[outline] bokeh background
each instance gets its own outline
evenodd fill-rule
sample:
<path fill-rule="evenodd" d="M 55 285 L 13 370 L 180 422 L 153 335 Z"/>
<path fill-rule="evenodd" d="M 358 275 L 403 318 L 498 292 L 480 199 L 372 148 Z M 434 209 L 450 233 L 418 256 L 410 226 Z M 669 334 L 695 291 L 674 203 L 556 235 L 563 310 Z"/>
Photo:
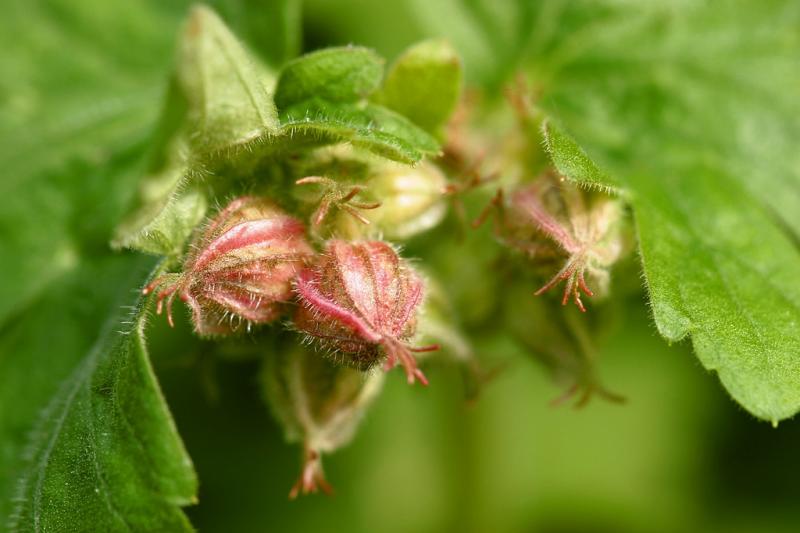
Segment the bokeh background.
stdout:
<path fill-rule="evenodd" d="M 596 399 L 581 409 L 549 404 L 561 391 L 545 368 L 500 332 L 501 324 L 483 325 L 477 308 L 493 308 L 473 292 L 476 276 L 500 276 L 488 230 L 470 235 L 463 247 L 479 241 L 487 252 L 469 256 L 471 265 L 454 265 L 458 249 L 434 250 L 430 240 L 409 243 L 410 252 L 450 275 L 445 287 L 455 293 L 461 320 L 472 329 L 476 352 L 487 366 L 503 368 L 473 402 L 466 402 L 458 369 L 443 363 L 431 363 L 429 389 L 407 387 L 399 374 L 389 376 L 386 389 L 366 418 L 352 445 L 326 459 L 326 473 L 338 492 L 333 498 L 311 497 L 289 503 L 286 495 L 297 474 L 300 451 L 285 444 L 259 393 L 256 362 L 219 359 L 205 343 L 190 340 L 185 321 L 173 332 L 158 322 L 151 336 L 151 353 L 168 401 L 201 480 L 199 504 L 186 510 L 199 531 L 496 532 L 673 532 L 677 531 L 790 532 L 800 528 L 800 426 L 793 420 L 774 428 L 741 410 L 697 361 L 688 342 L 669 346 L 656 333 L 635 264 L 631 265 L 616 317 L 600 344 L 599 372 L 604 383 L 629 399 L 623 406 Z M 10 99 L 2 106 L 5 131 L 14 130 L 25 142 L 0 150 L 4 162 L 5 217 L 17 220 L 21 229 L 3 237 L 9 253 L 24 248 L 20 266 L 6 278 L 7 300 L 25 302 L 25 310 L 0 308 L 0 314 L 20 319 L 4 327 L 5 338 L 19 339 L 30 333 L 25 317 L 54 322 L 66 311 L 74 324 L 52 327 L 51 336 L 61 342 L 80 344 L 75 331 L 86 331 L 109 302 L 98 289 L 73 298 L 68 291 L 92 278 L 102 286 L 127 267 L 107 252 L 108 235 L 127 204 L 141 169 L 143 149 L 157 114 L 174 42 L 187 2 L 8 1 L 0 58 L 0 89 L 26 83 L 41 89 L 29 99 Z M 685 119 L 663 94 L 681 90 L 681 77 L 667 66 L 647 80 L 630 75 L 642 66 L 634 59 L 658 49 L 688 60 L 696 50 L 749 32 L 749 22 L 731 26 L 724 14 L 739 13 L 734 20 L 761 20 L 750 3 L 719 2 L 720 24 L 708 2 L 677 1 L 535 2 L 313 0 L 298 2 L 219 1 L 212 3 L 244 40 L 272 66 L 301 51 L 349 43 L 368 45 L 390 59 L 418 39 L 447 36 L 464 55 L 468 83 L 499 99 L 502 88 L 520 69 L 539 81 L 550 107 L 615 170 L 659 149 L 657 139 L 626 152 L 625 140 L 645 132 L 651 123 L 667 124 Z M 12 276 L 38 276 L 54 268 L 63 274 L 75 267 L 75 246 L 96 265 L 70 278 L 45 299 Z M 54 377 L 67 375 L 75 361 L 55 361 L 45 377 L 31 364 L 30 383 L 11 385 L 0 393 L 0 408 L 9 409 L 17 387 L 39 388 L 44 398 L 54 388 Z M 56 196 L 22 179 L 40 172 L 66 196 Z M 25 224 L 46 224 L 52 231 L 47 242 L 26 235 Z M 21 426 L 39 407 L 16 405 Z M 44 341 L 29 342 L 30 353 L 48 351 Z M 101 102 L 82 115 L 71 112 L 91 102 Z M 27 200 L 14 200 L 18 191 L 31 186 Z M 0 371 L 15 356 L 7 351 L 0 360 Z M 71 239 L 76 226 L 85 237 L 78 245 Z M 44 173 L 49 160 L 67 161 Z"/>

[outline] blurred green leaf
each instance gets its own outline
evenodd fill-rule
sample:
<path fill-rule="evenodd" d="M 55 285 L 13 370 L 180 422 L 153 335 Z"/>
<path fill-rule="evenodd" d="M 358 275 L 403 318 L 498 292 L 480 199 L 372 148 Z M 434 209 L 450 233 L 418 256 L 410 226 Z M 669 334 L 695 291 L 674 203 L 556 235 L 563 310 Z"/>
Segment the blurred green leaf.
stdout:
<path fill-rule="evenodd" d="M 635 18 L 630 11 L 608 7 L 602 20 L 567 11 L 561 22 L 571 33 L 553 38 L 549 59 L 537 66 L 548 88 L 544 103 L 615 176 L 615 182 L 590 171 L 574 145 L 554 129 L 549 130 L 556 162 L 583 178 L 623 188 L 634 209 L 643 264 L 653 312 L 660 333 L 672 342 L 691 335 L 697 355 L 706 367 L 716 371 L 731 395 L 755 416 L 775 422 L 800 411 L 800 350 L 800 254 L 796 240 L 800 230 L 800 156 L 790 140 L 800 136 L 800 104 L 783 89 L 800 83 L 800 72 L 793 65 L 800 50 L 800 35 L 795 31 L 800 15 L 796 5 L 785 2 L 751 3 L 735 1 L 675 10 L 668 4 L 638 7 Z"/>
<path fill-rule="evenodd" d="M 262 136 L 275 133 L 278 127 L 277 113 L 267 88 L 271 81 L 270 77 L 253 62 L 252 56 L 243 49 L 239 41 L 213 11 L 203 6 L 197 6 L 189 15 L 179 48 L 176 71 L 182 93 L 187 102 L 187 130 L 190 144 L 198 151 L 203 153 L 227 150 Z"/>
<path fill-rule="evenodd" d="M 442 128 L 452 113 L 461 95 L 462 75 L 461 61 L 456 51 L 444 40 L 430 40 L 412 46 L 397 59 L 388 71 L 384 84 L 376 99 L 381 104 L 405 116 L 431 134 L 441 136 Z"/>
<path fill-rule="evenodd" d="M 281 112 L 285 112 L 286 108 L 312 98 L 317 98 L 333 102 L 352 102 L 366 98 L 378 88 L 383 75 L 383 60 L 369 49 L 349 46 L 341 48 L 331 48 L 307 54 L 287 63 L 280 72 L 275 94 L 275 102 Z"/>
<path fill-rule="evenodd" d="M 32 435 L 27 452 L 29 464 L 20 481 L 11 529 L 15 531 L 42 530 L 73 531 L 97 530 L 114 531 L 126 529 L 141 531 L 190 531 L 191 527 L 179 507 L 194 502 L 197 483 L 190 460 L 184 449 L 151 369 L 144 342 L 145 312 L 143 298 L 135 307 L 110 314 L 93 346 L 50 402 Z"/>
<path fill-rule="evenodd" d="M 114 224 L 129 194 L 144 147 L 144 142 L 157 110 L 150 107 L 157 94 L 162 61 L 159 48 L 169 42 L 168 19 L 160 13 L 144 9 L 129 12 L 124 18 L 113 4 L 92 5 L 53 0 L 39 3 L 12 1 L 0 22 L 0 68 L 0 162 L 0 192 L 6 200 L 0 212 L 0 322 L 21 311 L 56 280 L 76 266 L 81 255 L 107 242 L 108 228 Z"/>
<path fill-rule="evenodd" d="M 230 25 L 238 36 L 272 67 L 278 67 L 301 53 L 302 40 L 301 23 L 301 0 L 271 0 L 267 2 L 260 0 L 216 0 L 210 3 Z"/>
<path fill-rule="evenodd" d="M 194 7 L 186 23 L 180 43 L 174 79 L 169 88 L 159 128 L 153 140 L 152 162 L 148 172 L 141 181 L 137 201 L 129 215 L 118 228 L 112 245 L 119 248 L 126 247 L 150 253 L 176 256 L 180 253 L 186 240 L 205 213 L 208 203 L 205 192 L 200 185 L 203 175 L 212 171 L 214 159 L 224 159 L 235 152 L 249 149 L 250 145 L 277 134 L 279 125 L 276 109 L 267 88 L 273 81 L 268 72 L 259 67 L 217 15 L 207 7 Z"/>

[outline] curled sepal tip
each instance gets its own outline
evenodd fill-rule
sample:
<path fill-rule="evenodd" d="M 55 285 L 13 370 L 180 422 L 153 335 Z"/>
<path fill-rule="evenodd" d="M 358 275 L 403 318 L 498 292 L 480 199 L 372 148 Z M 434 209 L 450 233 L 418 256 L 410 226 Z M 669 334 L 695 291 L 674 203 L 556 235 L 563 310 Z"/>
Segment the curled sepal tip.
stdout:
<path fill-rule="evenodd" d="M 289 492 L 289 499 L 294 500 L 301 494 L 305 495 L 314 494 L 320 491 L 330 496 L 334 494 L 333 487 L 329 484 L 324 475 L 320 453 L 312 448 L 306 447 L 304 451 L 304 461 L 300 476 Z"/>
<path fill-rule="evenodd" d="M 296 181 L 295 185 L 320 185 L 323 189 L 317 208 L 311 217 L 311 224 L 316 228 L 322 225 L 332 208 L 336 208 L 348 214 L 363 224 L 369 225 L 370 221 L 359 211 L 376 209 L 381 206 L 381 202 L 362 202 L 355 200 L 356 196 L 365 189 L 360 185 L 344 186 L 329 178 L 318 176 L 307 176 Z"/>

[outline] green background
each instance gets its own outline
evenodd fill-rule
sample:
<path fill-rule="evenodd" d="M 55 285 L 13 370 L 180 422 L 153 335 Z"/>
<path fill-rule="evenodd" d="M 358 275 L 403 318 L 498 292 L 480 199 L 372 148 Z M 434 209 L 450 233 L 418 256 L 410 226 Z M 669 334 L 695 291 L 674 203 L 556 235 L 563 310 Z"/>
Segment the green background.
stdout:
<path fill-rule="evenodd" d="M 151 355 L 169 405 L 200 479 L 199 503 L 186 511 L 199 531 L 536 531 L 547 532 L 618 531 L 795 531 L 800 521 L 799 425 L 789 420 L 774 428 L 742 410 L 699 363 L 687 341 L 669 346 L 658 334 L 634 269 L 631 294 L 623 297 L 622 313 L 602 343 L 599 371 L 604 383 L 629 399 L 622 407 L 596 400 L 581 410 L 548 405 L 561 392 L 538 363 L 504 338 L 497 324 L 472 336 L 481 359 L 504 368 L 473 403 L 466 404 L 457 370 L 444 364 L 431 364 L 429 389 L 407 387 L 400 375 L 392 375 L 351 446 L 326 459 L 326 473 L 338 492 L 333 498 L 312 497 L 289 503 L 286 496 L 298 470 L 299 451 L 286 445 L 260 397 L 255 363 L 213 359 L 206 344 L 190 339 L 185 321 L 174 332 L 158 321 L 151 335 Z M 131 196 L 143 167 L 147 140 L 158 113 L 177 31 L 187 2 L 9 1 L 1 27 L 0 92 L 0 159 L 3 163 L 0 266 L 0 417 L 3 496 L 0 517 L 5 523 L 18 470 L 14 463 L 37 414 L 92 343 L 106 309 L 116 306 L 119 281 L 140 267 L 131 253 L 112 256 L 106 245 Z M 602 105 L 624 93 L 625 83 L 612 77 L 592 86 L 591 80 L 606 71 L 625 72 L 629 65 L 570 61 L 598 42 L 647 47 L 652 36 L 635 23 L 650 14 L 628 2 L 583 3 L 570 9 L 558 2 L 502 2 L 314 0 L 305 3 L 240 1 L 215 3 L 226 22 L 271 66 L 302 51 L 350 43 L 370 46 L 389 59 L 420 38 L 446 36 L 464 55 L 468 82 L 496 94 L 520 67 L 554 88 L 550 105 L 614 166 L 633 159 L 619 140 L 669 122 L 674 108 L 660 107 L 658 91 L 675 83 L 671 70 L 659 71 L 661 87 L 641 80 L 627 109 L 648 110 L 642 115 Z M 462 273 L 448 278 L 447 288 L 458 295 L 463 320 L 483 304 L 473 276 L 501 276 L 494 261 L 497 248 L 486 231 L 469 238 L 481 247 L 467 268 L 450 248 L 441 253 L 426 239 L 409 244 L 413 256 L 432 257 L 439 272 Z M 697 46 L 748 33 L 750 9 L 726 2 L 727 9 L 742 9 L 741 23 L 725 35 L 698 33 Z M 652 2 L 658 15 L 697 7 L 694 2 Z M 581 100 L 584 85 L 600 92 L 596 100 Z M 659 153 L 659 135 L 639 154 Z M 777 211 L 788 212 L 791 200 L 779 195 Z M 779 2 L 765 2 L 765 8 L 778 13 Z M 451 14 L 469 11 L 467 23 Z"/>

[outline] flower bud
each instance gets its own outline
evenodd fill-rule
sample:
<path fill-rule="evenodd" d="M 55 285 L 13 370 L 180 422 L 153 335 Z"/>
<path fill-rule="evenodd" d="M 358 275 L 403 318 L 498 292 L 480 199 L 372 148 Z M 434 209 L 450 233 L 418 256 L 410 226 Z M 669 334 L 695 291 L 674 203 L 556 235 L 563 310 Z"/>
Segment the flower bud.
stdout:
<path fill-rule="evenodd" d="M 531 258 L 541 262 L 564 261 L 559 271 L 535 293 L 539 296 L 561 282 L 566 281 L 562 299 L 564 306 L 571 298 L 581 311 L 585 311 L 580 292 L 592 297 L 596 292 L 603 294 L 608 290 L 610 268 L 621 256 L 626 248 L 626 240 L 621 228 L 623 217 L 623 208 L 620 200 L 603 193 L 581 189 L 574 185 L 550 175 L 545 175 L 533 183 L 519 188 L 512 193 L 504 208 L 505 212 L 501 219 L 500 236 L 505 243 L 524 252 Z"/>
<path fill-rule="evenodd" d="M 391 239 L 407 239 L 438 224 L 446 213 L 446 200 L 447 180 L 439 168 L 432 163 L 422 162 L 414 166 L 392 162 L 346 145 L 319 148 L 293 166 L 292 173 L 305 176 L 295 182 L 303 187 L 296 187 L 294 195 L 303 210 L 309 212 L 312 229 L 320 236 L 353 239 L 383 235 Z"/>
<path fill-rule="evenodd" d="M 363 214 L 369 221 L 389 239 L 406 239 L 432 228 L 443 219 L 447 207 L 443 194 L 447 185 L 446 176 L 434 165 L 426 161 L 414 167 L 392 163 L 383 164 L 372 174 L 367 183 L 369 197 L 381 203 L 380 207 Z"/>
<path fill-rule="evenodd" d="M 313 255 L 313 251 L 306 241 L 304 224 L 285 213 L 269 200 L 252 197 L 242 197 L 234 200 L 214 217 L 192 244 L 181 274 L 165 274 L 143 289 L 145 295 L 159 287 L 157 313 L 161 313 L 164 299 L 166 299 L 168 321 L 172 326 L 171 304 L 176 294 L 190 307 L 195 331 L 202 336 L 229 334 L 238 331 L 245 325 L 269 323 L 281 315 L 281 304 L 292 298 L 292 280 L 296 274 Z"/>
<path fill-rule="evenodd" d="M 339 240 L 331 240 L 314 268 L 305 269 L 297 276 L 296 289 L 301 303 L 293 319 L 296 328 L 333 353 L 340 354 L 342 361 L 364 371 L 383 361 L 387 370 L 399 363 L 404 366 L 409 384 L 418 379 L 424 384 L 428 384 L 425 376 L 418 368 L 412 352 L 436 350 L 436 346 L 412 348 L 407 344 L 415 333 L 417 312 L 424 295 L 424 285 L 420 276 L 400 258 L 391 246 L 381 241 L 346 242 Z"/>
<path fill-rule="evenodd" d="M 295 346 L 291 349 L 270 353 L 266 359 L 262 377 L 265 396 L 274 416 L 283 427 L 287 441 L 294 443 L 302 443 L 304 448 L 304 464 L 299 479 L 290 492 L 290 497 L 294 498 L 300 493 L 306 494 L 320 490 L 330 494 L 331 489 L 324 476 L 320 454 L 333 452 L 350 442 L 365 411 L 380 391 L 383 383 L 383 373 L 365 374 L 354 369 L 340 366 L 304 347 Z"/>

